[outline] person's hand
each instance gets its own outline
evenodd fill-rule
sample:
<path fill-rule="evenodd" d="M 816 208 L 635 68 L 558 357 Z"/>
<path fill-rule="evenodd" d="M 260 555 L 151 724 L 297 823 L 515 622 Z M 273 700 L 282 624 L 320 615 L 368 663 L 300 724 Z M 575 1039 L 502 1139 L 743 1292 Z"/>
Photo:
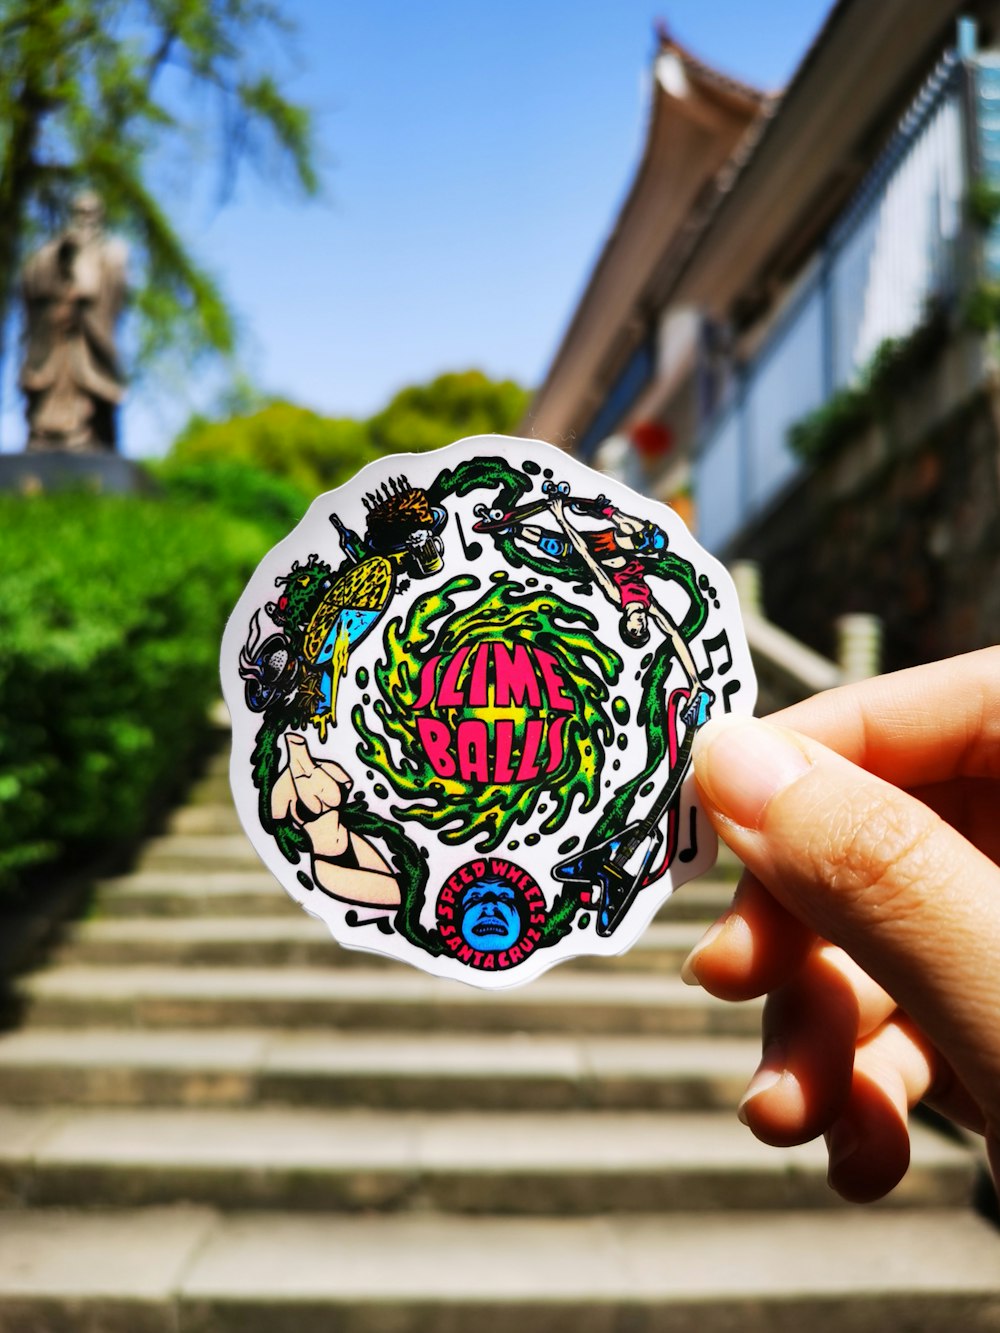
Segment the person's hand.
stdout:
<path fill-rule="evenodd" d="M 763 1141 L 782 1146 L 826 1135 L 832 1187 L 852 1201 L 874 1200 L 893 1188 L 909 1166 L 907 1111 L 922 1099 L 963 1126 L 985 1133 L 995 1179 L 1000 1165 L 1000 707 L 1000 649 L 991 649 L 825 693 L 763 721 L 727 717 L 708 723 L 695 740 L 694 767 L 701 798 L 716 829 L 746 865 L 732 907 L 710 930 L 685 963 L 684 977 L 729 1000 L 767 995 L 763 1023 L 763 1059 L 740 1105 L 740 1116 Z"/>
<path fill-rule="evenodd" d="M 612 522 L 619 533 L 623 536 L 635 536 L 640 534 L 646 526 L 645 520 L 625 514 L 615 508 L 610 516 Z"/>

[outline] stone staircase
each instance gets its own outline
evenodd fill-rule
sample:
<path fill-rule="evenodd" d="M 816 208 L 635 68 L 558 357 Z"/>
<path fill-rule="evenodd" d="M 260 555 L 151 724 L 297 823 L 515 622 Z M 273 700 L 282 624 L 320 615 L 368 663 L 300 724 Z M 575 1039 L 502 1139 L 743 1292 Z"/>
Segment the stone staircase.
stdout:
<path fill-rule="evenodd" d="M 678 963 L 732 891 L 732 871 L 684 888 L 626 958 L 565 965 L 525 988 L 490 996 L 337 947 L 268 877 L 235 824 L 221 754 L 164 837 L 151 841 L 134 873 L 101 887 L 93 915 L 73 928 L 45 968 L 18 981 L 19 1025 L 0 1037 L 0 1333 L 457 1333 L 474 1327 L 477 1333 L 643 1333 L 648 1330 L 836 1332 L 1000 1329 L 1000 1236 L 970 1207 L 978 1166 L 964 1146 L 917 1125 L 910 1175 L 884 1205 L 849 1209 L 827 1190 L 822 1144 L 781 1152 L 760 1146 L 736 1120 L 733 1108 L 756 1061 L 759 1006 L 725 1006 L 678 982 Z"/>

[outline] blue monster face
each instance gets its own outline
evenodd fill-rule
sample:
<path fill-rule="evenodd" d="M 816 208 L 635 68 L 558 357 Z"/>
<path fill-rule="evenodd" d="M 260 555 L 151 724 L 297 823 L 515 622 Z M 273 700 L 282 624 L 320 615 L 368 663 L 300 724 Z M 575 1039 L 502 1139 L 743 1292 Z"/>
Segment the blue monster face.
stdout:
<path fill-rule="evenodd" d="M 470 886 L 463 894 L 460 903 L 463 914 L 460 928 L 462 937 L 467 944 L 482 952 L 498 952 L 507 949 L 517 941 L 521 933 L 521 921 L 514 890 L 508 885 L 496 880 L 484 880 Z"/>

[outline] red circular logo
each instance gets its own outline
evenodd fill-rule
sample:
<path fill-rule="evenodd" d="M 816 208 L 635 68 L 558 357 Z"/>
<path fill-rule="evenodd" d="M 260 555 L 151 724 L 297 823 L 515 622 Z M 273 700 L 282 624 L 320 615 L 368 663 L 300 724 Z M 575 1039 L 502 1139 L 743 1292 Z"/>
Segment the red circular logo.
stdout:
<path fill-rule="evenodd" d="M 519 866 L 502 858 L 490 856 L 471 861 L 456 870 L 441 888 L 436 903 L 437 925 L 447 950 L 463 964 L 481 970 L 506 971 L 524 961 L 541 944 L 548 917 L 545 897 L 533 877 Z"/>

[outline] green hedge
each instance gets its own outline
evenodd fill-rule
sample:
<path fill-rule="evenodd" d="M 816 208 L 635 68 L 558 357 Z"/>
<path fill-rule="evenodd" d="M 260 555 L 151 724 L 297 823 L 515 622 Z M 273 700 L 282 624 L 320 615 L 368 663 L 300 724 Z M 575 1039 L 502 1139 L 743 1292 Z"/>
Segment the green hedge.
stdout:
<path fill-rule="evenodd" d="M 204 731 L 206 708 L 218 692 L 218 645 L 225 618 L 259 557 L 277 534 L 216 509 L 169 500 L 63 495 L 26 498 L 0 495 L 0 885 L 9 893 L 27 867 L 135 837 L 148 821 L 151 803 L 187 772 Z"/>
<path fill-rule="evenodd" d="M 171 460 L 148 467 L 151 475 L 168 495 L 179 500 L 198 503 L 211 503 L 230 514 L 274 529 L 275 541 L 292 529 L 303 515 L 314 495 L 294 483 L 269 473 L 261 468 L 223 457 L 207 458 L 187 463 Z"/>

